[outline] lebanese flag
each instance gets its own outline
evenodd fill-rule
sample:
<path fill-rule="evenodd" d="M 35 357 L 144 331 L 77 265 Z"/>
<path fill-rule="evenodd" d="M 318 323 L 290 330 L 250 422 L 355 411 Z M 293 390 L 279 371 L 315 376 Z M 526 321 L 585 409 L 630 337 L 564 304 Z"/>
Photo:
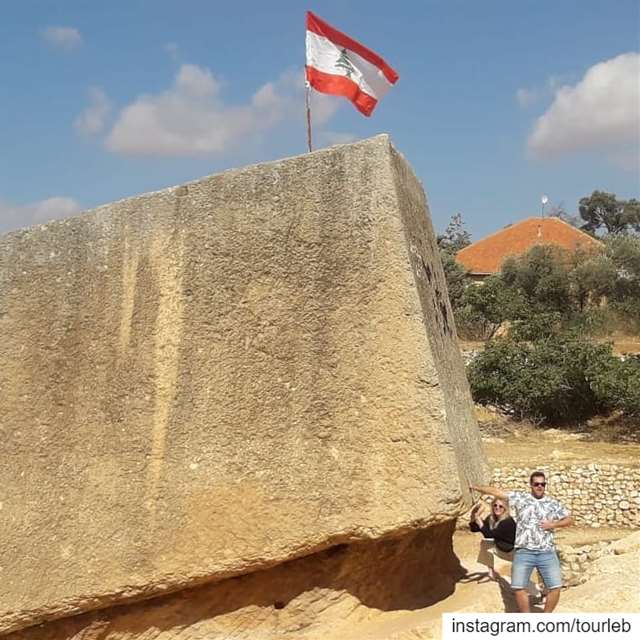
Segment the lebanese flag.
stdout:
<path fill-rule="evenodd" d="M 308 10 L 306 17 L 306 75 L 308 83 L 319 92 L 341 96 L 350 100 L 358 110 L 366 116 L 370 116 L 378 102 L 396 82 L 400 76 L 377 54 L 351 38 L 337 30 Z"/>

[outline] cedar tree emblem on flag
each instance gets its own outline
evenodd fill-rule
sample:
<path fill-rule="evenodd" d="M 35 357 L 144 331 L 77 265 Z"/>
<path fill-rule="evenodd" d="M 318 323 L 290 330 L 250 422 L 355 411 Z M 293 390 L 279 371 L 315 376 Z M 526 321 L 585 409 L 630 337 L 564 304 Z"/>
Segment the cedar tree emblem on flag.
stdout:
<path fill-rule="evenodd" d="M 370 116 L 378 102 L 398 79 L 398 74 L 378 55 L 351 38 L 337 30 L 311 12 L 307 12 L 306 23 L 306 77 L 309 84 L 319 92 L 342 96 L 350 100 L 358 110 L 366 116 Z"/>

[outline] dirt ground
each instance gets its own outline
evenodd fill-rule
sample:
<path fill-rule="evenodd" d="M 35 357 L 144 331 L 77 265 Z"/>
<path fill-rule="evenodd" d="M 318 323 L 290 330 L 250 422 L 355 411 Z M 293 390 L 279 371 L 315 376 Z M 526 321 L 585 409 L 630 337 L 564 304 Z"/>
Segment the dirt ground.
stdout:
<path fill-rule="evenodd" d="M 515 601 L 509 588 L 489 579 L 487 568 L 477 562 L 478 544 L 478 535 L 464 531 L 457 531 L 454 537 L 454 549 L 462 565 L 466 570 L 466 574 L 456 585 L 454 593 L 430 607 L 411 611 L 386 611 L 369 621 L 353 629 L 353 634 L 341 635 L 345 640 L 422 640 L 441 637 L 441 618 L 443 613 L 500 613 L 517 611 Z M 559 539 L 566 543 L 573 544 L 593 542 L 601 540 L 613 541 L 630 534 L 630 530 L 618 529 L 599 529 L 572 528 L 563 531 Z M 536 602 L 531 605 L 534 612 L 542 612 L 542 603 Z M 567 598 L 572 588 L 568 588 L 561 596 L 561 602 Z"/>
<path fill-rule="evenodd" d="M 613 353 L 622 354 L 632 353 L 635 354 L 640 354 L 640 336 L 634 335 L 621 335 L 615 334 L 611 336 L 597 339 L 597 342 L 613 342 Z M 484 345 L 484 341 L 479 341 L 459 340 L 460 349 L 464 351 L 474 351 L 481 350 Z"/>
<path fill-rule="evenodd" d="M 517 611 L 510 588 L 488 579 L 487 568 L 477 562 L 478 536 L 463 529 L 454 534 L 454 550 L 466 572 L 451 595 L 428 608 L 411 611 L 386 611 L 354 630 L 352 635 L 344 635 L 344 640 L 415 640 L 441 637 L 441 615 L 448 612 L 469 613 L 476 612 L 493 613 Z M 543 429 L 534 425 L 514 422 L 497 412 L 477 407 L 478 417 L 482 426 L 484 447 L 491 465 L 503 463 L 530 465 L 533 459 L 541 464 L 553 460 L 572 463 L 591 463 L 595 460 L 602 463 L 637 463 L 640 459 L 640 443 L 620 442 L 607 431 L 601 432 L 606 440 L 594 439 L 593 433 L 571 431 L 564 429 Z M 602 541 L 610 542 L 629 535 L 634 530 L 610 528 L 591 528 L 574 526 L 557 531 L 556 538 L 558 543 L 576 546 Z M 571 602 L 572 587 L 564 591 L 558 611 L 562 611 L 562 601 Z M 532 607 L 534 611 L 542 612 L 542 605 L 538 603 Z"/>
<path fill-rule="evenodd" d="M 497 435 L 484 435 L 483 442 L 485 451 L 491 465 L 498 466 L 506 462 L 512 465 L 522 464 L 528 466 L 547 463 L 551 461 L 576 464 L 597 462 L 603 464 L 628 464 L 637 463 L 640 459 L 640 443 L 630 442 L 593 441 L 589 432 L 579 433 L 550 428 L 530 428 L 526 427 L 509 434 Z"/>

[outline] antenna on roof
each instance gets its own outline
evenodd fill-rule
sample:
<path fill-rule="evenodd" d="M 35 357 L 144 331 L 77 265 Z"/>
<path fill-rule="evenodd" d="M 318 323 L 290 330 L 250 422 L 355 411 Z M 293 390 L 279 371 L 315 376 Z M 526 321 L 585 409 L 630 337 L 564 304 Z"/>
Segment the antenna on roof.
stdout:
<path fill-rule="evenodd" d="M 547 196 L 548 195 L 542 195 L 541 199 L 542 209 L 541 208 L 542 214 L 543 219 L 544 217 L 544 208 L 547 203 L 548 203 L 549 199 Z"/>

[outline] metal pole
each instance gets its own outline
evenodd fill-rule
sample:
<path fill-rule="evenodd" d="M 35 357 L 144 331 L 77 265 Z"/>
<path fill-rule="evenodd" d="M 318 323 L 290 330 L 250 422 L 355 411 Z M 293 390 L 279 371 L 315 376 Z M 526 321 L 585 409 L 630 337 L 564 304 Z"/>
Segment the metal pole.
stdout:
<path fill-rule="evenodd" d="M 305 94 L 306 108 L 307 132 L 308 149 L 310 153 L 312 150 L 312 144 L 311 121 L 310 96 L 310 85 L 308 81 L 305 82 L 306 88 Z"/>

